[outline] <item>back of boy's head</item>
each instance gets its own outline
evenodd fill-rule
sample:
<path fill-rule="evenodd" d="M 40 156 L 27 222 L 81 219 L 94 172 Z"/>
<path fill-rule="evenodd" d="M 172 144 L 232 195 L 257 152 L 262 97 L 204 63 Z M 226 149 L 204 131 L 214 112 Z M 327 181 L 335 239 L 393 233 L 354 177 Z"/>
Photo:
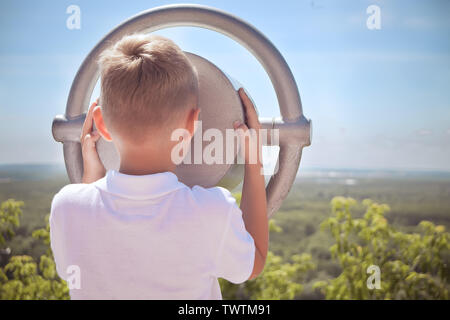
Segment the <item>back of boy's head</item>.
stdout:
<path fill-rule="evenodd" d="M 137 34 L 124 37 L 112 47 L 104 51 L 100 57 L 99 62 L 101 73 L 101 96 L 100 101 L 105 122 L 108 128 L 125 135 L 135 140 L 142 140 L 151 128 L 171 127 L 180 116 L 186 114 L 186 110 L 196 107 L 198 92 L 198 83 L 196 70 L 183 52 L 174 42 L 161 36 Z"/>

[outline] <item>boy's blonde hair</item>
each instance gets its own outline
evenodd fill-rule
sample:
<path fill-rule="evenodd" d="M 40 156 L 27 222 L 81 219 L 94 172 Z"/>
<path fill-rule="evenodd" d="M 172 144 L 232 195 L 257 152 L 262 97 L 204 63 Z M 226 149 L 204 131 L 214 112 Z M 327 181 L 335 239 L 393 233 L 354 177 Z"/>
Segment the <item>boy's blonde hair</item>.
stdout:
<path fill-rule="evenodd" d="M 153 35 L 135 34 L 123 38 L 112 47 L 101 54 L 99 61 L 101 72 L 101 96 L 100 101 L 106 125 L 135 139 L 143 138 L 145 131 L 152 127 L 158 128 L 177 118 L 177 114 L 184 114 L 182 111 L 189 107 L 196 107 L 198 91 L 198 82 L 196 70 L 182 50 L 172 41 L 164 37 Z"/>

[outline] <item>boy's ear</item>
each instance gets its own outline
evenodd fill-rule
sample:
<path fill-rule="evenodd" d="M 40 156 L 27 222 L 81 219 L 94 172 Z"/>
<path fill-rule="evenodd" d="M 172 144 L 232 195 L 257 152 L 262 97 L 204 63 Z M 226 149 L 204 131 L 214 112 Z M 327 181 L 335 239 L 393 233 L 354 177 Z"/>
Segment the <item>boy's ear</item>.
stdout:
<path fill-rule="evenodd" d="M 188 115 L 187 121 L 186 128 L 189 132 L 191 136 L 193 136 L 195 132 L 196 126 L 195 127 L 195 122 L 198 121 L 200 110 L 201 112 L 200 108 L 193 108 L 195 109 L 191 109 L 190 113 Z"/>
<path fill-rule="evenodd" d="M 112 141 L 112 138 L 105 125 L 102 113 L 101 106 L 96 106 L 93 111 L 93 117 L 95 124 L 96 127 L 101 136 L 107 141 Z"/>

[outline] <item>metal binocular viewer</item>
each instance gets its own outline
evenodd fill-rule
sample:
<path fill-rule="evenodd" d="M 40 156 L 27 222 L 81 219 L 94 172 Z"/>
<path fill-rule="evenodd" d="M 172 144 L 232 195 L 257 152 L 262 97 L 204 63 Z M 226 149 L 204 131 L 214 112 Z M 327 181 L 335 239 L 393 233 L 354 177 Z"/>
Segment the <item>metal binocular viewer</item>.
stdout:
<path fill-rule="evenodd" d="M 80 139 L 81 130 L 93 90 L 99 78 L 99 70 L 97 60 L 101 52 L 124 36 L 138 32 L 147 33 L 170 27 L 183 26 L 194 26 L 217 31 L 237 41 L 253 54 L 262 65 L 269 76 L 276 93 L 282 118 L 260 119 L 263 129 L 268 130 L 266 145 L 272 145 L 277 142 L 270 138 L 276 129 L 279 139 L 279 147 L 278 170 L 271 178 L 266 188 L 269 217 L 278 210 L 289 191 L 295 179 L 300 162 L 303 147 L 311 145 L 311 122 L 303 116 L 301 100 L 295 79 L 285 60 L 277 49 L 262 33 L 246 22 L 230 14 L 213 8 L 197 5 L 168 5 L 144 11 L 125 21 L 110 32 L 96 45 L 85 59 L 78 71 L 72 85 L 67 103 L 65 115 L 56 116 L 53 122 L 52 131 L 55 140 L 63 143 L 65 163 L 69 178 L 72 183 L 81 183 L 83 167 Z M 237 83 L 211 62 L 197 55 L 187 53 L 188 57 L 197 69 L 199 80 L 199 106 L 201 110 L 200 119 L 204 128 L 216 128 L 222 131 L 232 128 L 233 120 L 243 119 L 243 110 L 237 91 Z M 218 185 L 231 188 L 239 184 L 242 179 L 242 164 L 183 164 L 177 165 L 177 175 L 182 182 L 189 186 L 196 185 L 207 187 Z M 106 169 L 117 169 L 119 162 L 119 157 L 113 145 L 101 139 L 97 143 L 97 150 Z"/>

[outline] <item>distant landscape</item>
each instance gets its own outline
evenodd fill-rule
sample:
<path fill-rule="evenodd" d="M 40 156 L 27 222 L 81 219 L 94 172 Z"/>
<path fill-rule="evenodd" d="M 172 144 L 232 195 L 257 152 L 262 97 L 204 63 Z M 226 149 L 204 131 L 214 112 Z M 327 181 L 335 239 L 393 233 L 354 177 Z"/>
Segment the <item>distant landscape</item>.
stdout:
<path fill-rule="evenodd" d="M 284 231 L 271 234 L 270 250 L 286 259 L 297 253 L 310 253 L 318 268 L 311 272 L 306 279 L 305 288 L 300 297 L 304 299 L 321 298 L 311 287 L 314 282 L 335 277 L 341 272 L 338 265 L 331 260 L 329 249 L 332 240 L 330 235 L 320 231 L 320 223 L 330 216 L 330 200 L 335 196 L 348 196 L 360 200 L 368 198 L 380 203 L 386 203 L 392 208 L 386 217 L 389 222 L 406 231 L 414 231 L 419 221 L 428 220 L 450 229 L 450 172 L 421 171 L 367 170 L 321 169 L 307 168 L 301 170 L 291 191 L 280 210 L 272 218 Z M 49 213 L 52 197 L 63 186 L 69 182 L 64 167 L 55 165 L 0 165 L 0 202 L 12 198 L 25 202 L 21 223 L 11 244 L 11 255 L 27 254 L 36 258 L 45 252 L 45 247 L 31 236 L 32 231 L 45 225 L 45 216 Z M 4 264 L 8 257 L 0 255 L 0 265 Z M 363 207 L 358 211 L 362 213 Z"/>

